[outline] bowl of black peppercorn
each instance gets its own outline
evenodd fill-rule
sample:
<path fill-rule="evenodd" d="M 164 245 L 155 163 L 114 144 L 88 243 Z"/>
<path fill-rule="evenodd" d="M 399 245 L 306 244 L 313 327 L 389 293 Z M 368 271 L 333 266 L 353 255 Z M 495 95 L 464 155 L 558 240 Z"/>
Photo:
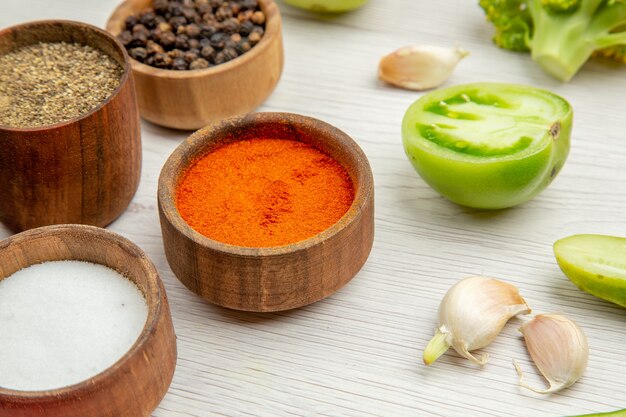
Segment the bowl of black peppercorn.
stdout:
<path fill-rule="evenodd" d="M 114 12 L 107 23 L 107 30 L 118 38 L 130 54 L 141 116 L 152 123 L 176 129 L 194 130 L 221 119 L 253 111 L 271 94 L 279 80 L 283 66 L 282 26 L 280 13 L 274 0 L 125 0 Z"/>

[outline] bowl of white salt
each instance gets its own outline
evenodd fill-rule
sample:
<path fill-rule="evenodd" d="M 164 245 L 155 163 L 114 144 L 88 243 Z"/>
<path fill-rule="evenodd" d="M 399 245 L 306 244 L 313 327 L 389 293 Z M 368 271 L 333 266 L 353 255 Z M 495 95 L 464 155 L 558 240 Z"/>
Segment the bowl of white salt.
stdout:
<path fill-rule="evenodd" d="M 96 227 L 79 225 L 59 225 L 39 228 L 18 234 L 0 242 L 0 416 L 23 417 L 106 417 L 148 417 L 157 406 L 169 388 L 176 364 L 176 340 L 165 290 L 155 267 L 142 250 L 128 240 L 114 233 Z"/>

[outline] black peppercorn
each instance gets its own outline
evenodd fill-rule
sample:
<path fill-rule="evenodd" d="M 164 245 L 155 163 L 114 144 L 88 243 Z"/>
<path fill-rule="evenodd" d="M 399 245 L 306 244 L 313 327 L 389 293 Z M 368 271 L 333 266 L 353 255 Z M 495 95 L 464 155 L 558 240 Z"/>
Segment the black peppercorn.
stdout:
<path fill-rule="evenodd" d="M 189 69 L 194 70 L 200 69 L 204 69 L 209 67 L 209 62 L 203 58 L 199 58 L 190 63 L 189 68 Z"/>
<path fill-rule="evenodd" d="M 189 49 L 191 50 L 196 49 L 200 49 L 200 41 L 197 39 L 189 39 Z"/>
<path fill-rule="evenodd" d="M 163 47 L 167 49 L 168 49 L 175 45 L 176 37 L 173 33 L 168 31 L 161 34 L 158 38 L 158 40 Z"/>
<path fill-rule="evenodd" d="M 215 54 L 215 49 L 210 46 L 204 46 L 200 51 L 200 55 L 207 60 L 212 58 Z"/>
<path fill-rule="evenodd" d="M 261 39 L 261 35 L 257 32 L 253 32 L 249 35 L 248 39 L 249 43 L 253 46 L 257 44 L 260 40 Z"/>
<path fill-rule="evenodd" d="M 194 21 L 192 20 L 197 16 L 197 12 L 194 7 L 190 8 L 185 7 L 184 9 L 183 7 L 183 16 L 187 18 L 189 22 L 190 21 Z"/>
<path fill-rule="evenodd" d="M 164 52 L 164 48 L 159 44 L 151 40 L 150 39 L 147 43 L 147 47 L 146 48 L 149 54 L 153 54 L 160 53 Z"/>
<path fill-rule="evenodd" d="M 160 68 L 167 68 L 171 66 L 173 61 L 171 57 L 166 53 L 158 53 L 154 55 L 154 65 Z"/>
<path fill-rule="evenodd" d="M 156 25 L 156 15 L 154 11 L 150 10 L 142 14 L 140 18 L 140 22 L 146 27 L 149 28 L 154 28 Z"/>
<path fill-rule="evenodd" d="M 221 23 L 220 27 L 223 32 L 231 34 L 237 32 L 239 29 L 239 21 L 235 18 L 228 18 Z"/>
<path fill-rule="evenodd" d="M 169 2 L 168 8 L 168 12 L 173 16 L 182 16 L 183 12 L 183 9 L 181 4 L 177 2 Z"/>
<path fill-rule="evenodd" d="M 186 33 L 189 37 L 194 38 L 198 37 L 200 35 L 201 31 L 200 27 L 197 24 L 193 23 L 186 26 Z"/>
<path fill-rule="evenodd" d="M 148 55 L 148 51 L 145 48 L 141 47 L 136 47 L 138 48 L 134 48 L 129 51 L 129 55 L 134 59 L 139 61 L 142 62 L 146 59 Z"/>
<path fill-rule="evenodd" d="M 221 52 L 223 52 L 225 61 L 229 61 L 238 57 L 239 55 L 235 48 L 227 47 Z"/>
<path fill-rule="evenodd" d="M 183 58 L 186 62 L 190 63 L 197 59 L 198 59 L 198 54 L 190 51 L 186 52 L 185 51 Z"/>
<path fill-rule="evenodd" d="M 233 13 L 231 9 L 226 5 L 221 5 L 215 12 L 215 17 L 216 17 L 218 21 L 223 21 L 233 16 Z"/>
<path fill-rule="evenodd" d="M 226 39 L 226 35 L 222 33 L 216 33 L 210 37 L 210 45 L 215 48 L 219 49 L 223 49 L 225 46 Z"/>
<path fill-rule="evenodd" d="M 175 31 L 176 30 L 181 26 L 185 26 L 188 23 L 186 18 L 183 16 L 175 16 L 169 19 L 170 26 L 171 24 Z"/>
<path fill-rule="evenodd" d="M 132 35 L 132 39 L 128 46 L 133 47 L 141 47 L 145 46 L 147 41 L 147 37 L 145 33 L 143 32 L 137 32 Z"/>
<path fill-rule="evenodd" d="M 237 18 L 240 22 L 249 21 L 251 20 L 253 13 L 253 11 L 251 10 L 245 10 L 247 11 L 240 12 L 237 16 Z"/>
<path fill-rule="evenodd" d="M 262 37 L 264 33 L 264 28 L 261 26 L 255 25 L 251 33 L 257 33 Z"/>
<path fill-rule="evenodd" d="M 214 58 L 214 63 L 217 65 L 221 64 L 226 62 L 226 60 L 223 52 L 221 51 L 219 52 L 218 52 Z"/>
<path fill-rule="evenodd" d="M 162 22 L 157 25 L 157 30 L 159 30 L 161 32 L 168 32 L 172 30 L 172 26 L 168 23 L 166 22 Z"/>
<path fill-rule="evenodd" d="M 264 24 L 265 20 L 265 16 L 263 12 L 261 11 L 256 11 L 252 16 L 251 21 L 252 19 L 252 22 L 258 25 L 260 25 Z"/>
<path fill-rule="evenodd" d="M 254 24 L 251 21 L 247 20 L 249 21 L 245 21 L 240 24 L 239 33 L 243 36 L 247 36 L 251 33 L 254 28 Z"/>
<path fill-rule="evenodd" d="M 172 65 L 172 69 L 175 70 L 186 70 L 188 69 L 188 65 L 186 61 L 184 59 L 180 58 L 177 58 L 173 60 Z"/>
<path fill-rule="evenodd" d="M 244 0 L 241 2 L 241 6 L 246 9 L 256 9 L 258 6 L 258 0 Z"/>
<path fill-rule="evenodd" d="M 202 15 L 202 19 L 203 23 L 207 23 L 213 26 L 216 26 L 218 22 L 214 14 L 210 13 L 204 13 L 206 14 Z"/>
<path fill-rule="evenodd" d="M 184 52 L 178 49 L 174 49 L 170 51 L 169 50 L 168 55 L 173 59 L 183 58 Z"/>
<path fill-rule="evenodd" d="M 189 39 L 185 34 L 176 36 L 175 44 L 176 48 L 181 49 L 188 49 L 189 47 L 189 43 L 188 41 Z"/>
<path fill-rule="evenodd" d="M 204 14 L 208 12 L 212 12 L 212 8 L 211 7 L 208 3 L 208 1 L 196 1 L 196 9 L 200 15 Z"/>
<path fill-rule="evenodd" d="M 125 21 L 126 29 L 131 30 L 132 30 L 134 26 L 138 24 L 139 22 L 137 17 L 133 15 L 132 15 L 128 17 L 127 17 Z"/>
<path fill-rule="evenodd" d="M 132 27 L 132 32 L 133 34 L 138 33 L 149 33 L 149 32 L 145 25 L 138 23 Z"/>
<path fill-rule="evenodd" d="M 153 0 L 153 7 L 156 12 L 160 14 L 164 14 L 168 11 L 169 1 L 167 0 Z"/>
<path fill-rule="evenodd" d="M 205 38 L 209 38 L 214 34 L 217 32 L 217 28 L 213 25 L 207 23 L 203 23 L 199 25 L 201 31 L 200 36 Z"/>
<path fill-rule="evenodd" d="M 248 41 L 243 41 L 239 43 L 238 43 L 235 49 L 236 49 L 239 54 L 244 54 L 244 53 L 249 51 L 252 47 Z"/>
<path fill-rule="evenodd" d="M 118 38 L 123 45 L 126 46 L 132 41 L 132 35 L 130 31 L 126 30 L 125 30 L 118 35 Z"/>

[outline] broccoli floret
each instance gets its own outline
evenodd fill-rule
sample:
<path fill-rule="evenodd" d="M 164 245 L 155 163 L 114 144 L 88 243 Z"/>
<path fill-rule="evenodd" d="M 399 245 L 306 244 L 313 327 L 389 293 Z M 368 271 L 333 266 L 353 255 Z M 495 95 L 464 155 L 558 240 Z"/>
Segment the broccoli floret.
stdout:
<path fill-rule="evenodd" d="M 525 52 L 530 51 L 528 43 L 532 27 L 532 19 L 526 7 L 524 0 L 480 0 L 480 4 L 486 12 L 489 20 L 495 25 L 496 31 L 493 40 L 499 47 L 515 51 Z"/>
<path fill-rule="evenodd" d="M 626 0 L 480 0 L 480 5 L 485 11 L 488 19 L 497 28 L 493 40 L 499 47 L 515 51 L 531 51 L 532 58 L 546 71 L 562 81 L 569 81 L 592 55 L 626 63 Z"/>
<path fill-rule="evenodd" d="M 572 12 L 576 10 L 580 6 L 581 0 L 541 0 L 542 6 L 554 13 L 565 12 Z"/>

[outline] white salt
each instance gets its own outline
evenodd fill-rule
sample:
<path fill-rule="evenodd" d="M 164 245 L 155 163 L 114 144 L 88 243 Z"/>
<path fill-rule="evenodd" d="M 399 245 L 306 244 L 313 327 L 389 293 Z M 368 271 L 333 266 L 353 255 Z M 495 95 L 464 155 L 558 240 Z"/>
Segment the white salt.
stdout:
<path fill-rule="evenodd" d="M 37 391 L 55 389 L 81 382 L 105 370 L 119 360 L 135 343 L 142 331 L 147 319 L 148 309 L 144 296 L 134 283 L 114 270 L 104 266 L 80 261 L 53 261 L 27 267 L 0 281 L 0 387 L 17 390 Z"/>

